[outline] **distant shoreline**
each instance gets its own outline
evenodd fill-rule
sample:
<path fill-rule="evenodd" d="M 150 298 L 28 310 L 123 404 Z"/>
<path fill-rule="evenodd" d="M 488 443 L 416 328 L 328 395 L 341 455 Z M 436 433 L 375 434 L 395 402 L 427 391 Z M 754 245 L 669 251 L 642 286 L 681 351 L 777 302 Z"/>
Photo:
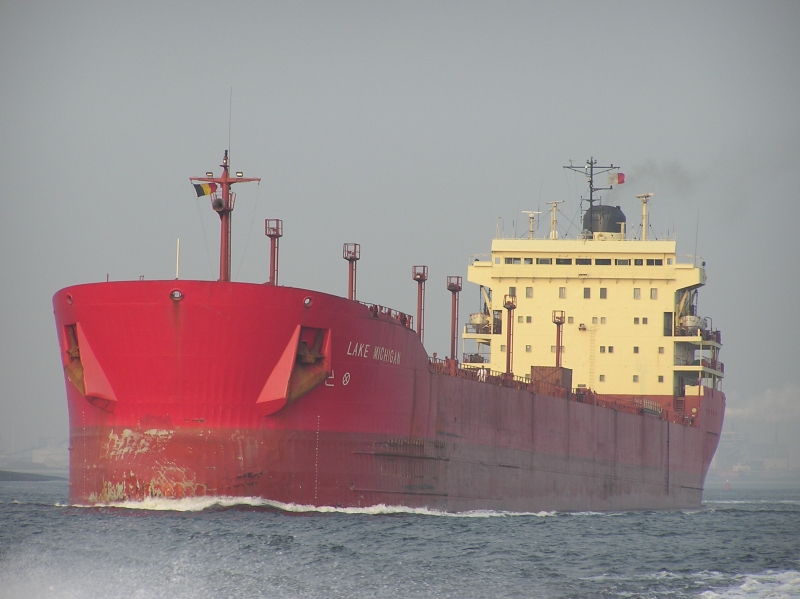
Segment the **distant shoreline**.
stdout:
<path fill-rule="evenodd" d="M 65 477 L 50 475 L 39 474 L 23 472 L 19 472 L 0 470 L 0 482 L 7 482 L 11 481 L 13 482 L 26 481 L 39 482 L 59 480 L 67 480 Z"/>

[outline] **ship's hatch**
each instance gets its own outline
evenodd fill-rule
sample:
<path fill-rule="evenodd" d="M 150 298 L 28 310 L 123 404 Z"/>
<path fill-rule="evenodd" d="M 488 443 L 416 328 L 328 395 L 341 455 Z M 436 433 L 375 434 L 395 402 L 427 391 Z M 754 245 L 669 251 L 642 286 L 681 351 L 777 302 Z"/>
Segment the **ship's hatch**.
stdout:
<path fill-rule="evenodd" d="M 266 409 L 266 415 L 271 414 L 302 397 L 324 382 L 330 375 L 330 330 L 298 325 L 267 380 L 256 402 Z"/>
<path fill-rule="evenodd" d="M 79 324 L 65 325 L 64 332 L 64 367 L 67 378 L 90 403 L 108 412 L 113 412 L 116 405 L 116 397 Z"/>

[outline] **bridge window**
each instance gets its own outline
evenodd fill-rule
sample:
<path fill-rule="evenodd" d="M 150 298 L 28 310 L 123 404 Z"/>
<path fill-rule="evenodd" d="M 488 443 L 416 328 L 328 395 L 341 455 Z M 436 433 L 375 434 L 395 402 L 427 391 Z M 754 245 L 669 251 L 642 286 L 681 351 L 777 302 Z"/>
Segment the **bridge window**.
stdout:
<path fill-rule="evenodd" d="M 533 263 L 533 259 L 531 258 L 524 258 L 524 264 L 529 265 L 530 265 Z"/>
<path fill-rule="evenodd" d="M 615 265 L 630 265 L 630 259 L 615 259 Z"/>
<path fill-rule="evenodd" d="M 595 265 L 611 265 L 611 259 L 609 258 L 607 259 L 595 259 Z"/>
<path fill-rule="evenodd" d="M 539 265 L 539 264 L 544 265 L 551 265 L 552 263 L 552 258 L 536 258 L 536 264 Z"/>
<path fill-rule="evenodd" d="M 556 265 L 571 265 L 572 263 L 572 259 L 570 258 L 556 258 Z"/>
<path fill-rule="evenodd" d="M 646 262 L 648 266 L 662 266 L 663 264 L 663 259 L 647 259 Z"/>
<path fill-rule="evenodd" d="M 634 259 L 634 265 L 638 266 L 642 266 L 644 262 L 643 259 Z"/>
<path fill-rule="evenodd" d="M 575 262 L 577 266 L 578 265 L 591 265 L 591 259 L 587 258 L 576 258 Z"/>

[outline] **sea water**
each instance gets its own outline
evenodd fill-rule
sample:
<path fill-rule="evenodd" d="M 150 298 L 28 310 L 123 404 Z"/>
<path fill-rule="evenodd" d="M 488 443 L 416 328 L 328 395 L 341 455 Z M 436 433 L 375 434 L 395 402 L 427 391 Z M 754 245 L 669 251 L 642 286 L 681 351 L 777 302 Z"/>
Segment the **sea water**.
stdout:
<path fill-rule="evenodd" d="M 257 498 L 161 500 L 102 507 L 70 506 L 66 481 L 45 482 L 0 482 L 0 598 L 10 598 L 339 598 L 470 598 L 525 597 L 559 598 L 674 597 L 756 597 L 763 598 L 800 597 L 800 489 L 707 490 L 701 508 L 668 512 L 563 513 L 549 512 L 523 514 L 485 511 L 454 515 L 428 511 L 386 507 L 342 510 L 271 504 Z"/>

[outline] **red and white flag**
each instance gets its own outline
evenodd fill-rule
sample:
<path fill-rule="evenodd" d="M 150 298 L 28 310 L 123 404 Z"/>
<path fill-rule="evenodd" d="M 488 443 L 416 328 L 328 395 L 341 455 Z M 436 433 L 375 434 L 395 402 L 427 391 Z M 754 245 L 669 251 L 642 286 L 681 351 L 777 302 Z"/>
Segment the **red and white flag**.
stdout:
<path fill-rule="evenodd" d="M 608 184 L 610 185 L 623 184 L 625 181 L 625 177 L 624 173 L 609 173 L 608 178 Z"/>

